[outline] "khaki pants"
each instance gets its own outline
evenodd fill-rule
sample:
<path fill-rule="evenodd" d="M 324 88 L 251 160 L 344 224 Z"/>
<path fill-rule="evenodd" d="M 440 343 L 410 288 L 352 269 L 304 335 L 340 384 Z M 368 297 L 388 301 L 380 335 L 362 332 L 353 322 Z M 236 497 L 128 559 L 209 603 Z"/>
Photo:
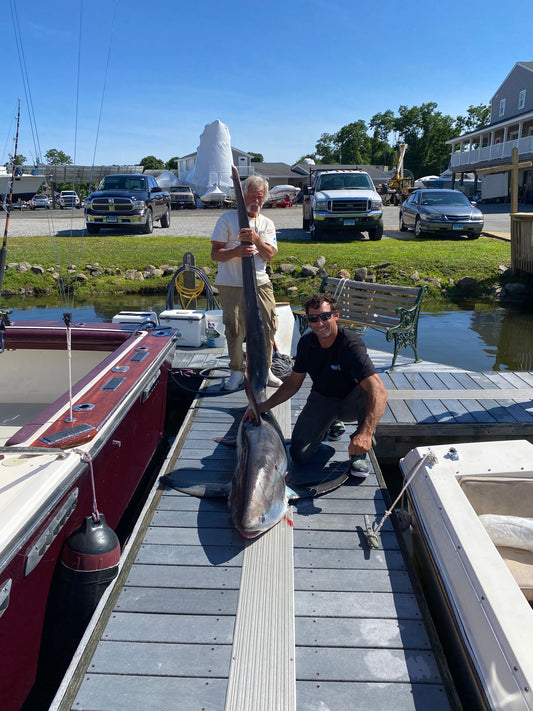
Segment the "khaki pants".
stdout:
<path fill-rule="evenodd" d="M 244 372 L 243 345 L 245 338 L 243 291 L 242 287 L 218 286 L 220 302 L 223 310 L 223 321 L 225 329 L 225 333 L 230 361 L 229 366 L 230 370 Z M 269 367 L 272 363 L 272 349 L 276 332 L 278 325 L 278 321 L 275 309 L 275 302 L 272 284 L 268 283 L 257 287 L 258 300 L 266 338 Z"/>

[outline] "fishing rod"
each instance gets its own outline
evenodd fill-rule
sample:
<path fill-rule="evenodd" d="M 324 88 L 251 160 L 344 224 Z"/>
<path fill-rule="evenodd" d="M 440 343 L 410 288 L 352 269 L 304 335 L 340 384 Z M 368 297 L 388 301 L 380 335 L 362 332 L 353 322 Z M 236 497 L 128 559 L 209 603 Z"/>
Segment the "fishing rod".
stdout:
<path fill-rule="evenodd" d="M 7 238 L 8 232 L 10 211 L 12 202 L 14 182 L 16 167 L 16 160 L 18 147 L 20 112 L 20 97 L 18 100 L 18 109 L 16 123 L 16 131 L 13 156 L 12 161 L 12 170 L 9 187 L 9 197 L 6 201 L 6 196 L 4 196 L 4 201 L 3 208 L 6 213 L 6 218 L 3 239 L 2 247 L 0 251 L 0 302 L 7 254 Z"/>

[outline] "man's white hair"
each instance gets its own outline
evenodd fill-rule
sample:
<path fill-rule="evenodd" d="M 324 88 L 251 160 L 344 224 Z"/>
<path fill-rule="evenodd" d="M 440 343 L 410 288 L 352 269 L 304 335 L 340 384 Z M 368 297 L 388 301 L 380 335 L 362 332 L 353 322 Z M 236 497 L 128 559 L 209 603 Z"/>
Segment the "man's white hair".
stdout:
<path fill-rule="evenodd" d="M 266 200 L 268 196 L 269 192 L 269 187 L 268 180 L 261 176 L 257 175 L 254 175 L 247 177 L 243 184 L 243 193 L 245 194 L 251 191 L 257 191 L 264 187 L 264 199 Z"/>

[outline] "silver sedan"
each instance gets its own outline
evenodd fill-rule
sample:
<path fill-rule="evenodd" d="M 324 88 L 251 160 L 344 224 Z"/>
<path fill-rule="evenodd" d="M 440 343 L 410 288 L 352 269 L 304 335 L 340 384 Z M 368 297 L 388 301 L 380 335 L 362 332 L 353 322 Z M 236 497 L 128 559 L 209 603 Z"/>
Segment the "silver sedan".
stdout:
<path fill-rule="evenodd" d="M 421 237 L 429 233 L 467 235 L 469 239 L 475 239 L 479 237 L 483 228 L 483 214 L 461 191 L 442 189 L 420 189 L 413 192 L 400 207 L 399 220 L 399 227 L 402 232 L 413 227 L 416 237 Z"/>

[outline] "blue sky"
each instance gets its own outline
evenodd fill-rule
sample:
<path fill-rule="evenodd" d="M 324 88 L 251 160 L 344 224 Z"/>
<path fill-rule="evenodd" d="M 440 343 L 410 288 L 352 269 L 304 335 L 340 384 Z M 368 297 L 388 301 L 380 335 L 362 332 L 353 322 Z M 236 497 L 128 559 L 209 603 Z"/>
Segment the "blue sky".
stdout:
<path fill-rule="evenodd" d="M 499 1 L 448 0 L 363 2 L 356 0 L 247 0 L 155 2 L 144 0 L 9 0 L 0 20 L 2 43 L 2 101 L 0 107 L 0 165 L 12 151 L 17 98 L 22 97 L 19 152 L 32 159 L 53 147 L 70 155 L 77 165 L 134 164 L 148 154 L 165 160 L 195 151 L 205 124 L 219 119 L 228 126 L 234 148 L 262 153 L 265 160 L 292 163 L 313 150 L 320 135 L 362 118 L 366 123 L 376 113 L 434 101 L 441 112 L 457 117 L 471 105 L 487 103 L 517 61 L 533 61 L 531 44 L 527 39 L 533 18 L 532 0 L 517 0 L 508 8 Z M 34 142 L 12 19 L 15 4 L 38 140 Z"/>

